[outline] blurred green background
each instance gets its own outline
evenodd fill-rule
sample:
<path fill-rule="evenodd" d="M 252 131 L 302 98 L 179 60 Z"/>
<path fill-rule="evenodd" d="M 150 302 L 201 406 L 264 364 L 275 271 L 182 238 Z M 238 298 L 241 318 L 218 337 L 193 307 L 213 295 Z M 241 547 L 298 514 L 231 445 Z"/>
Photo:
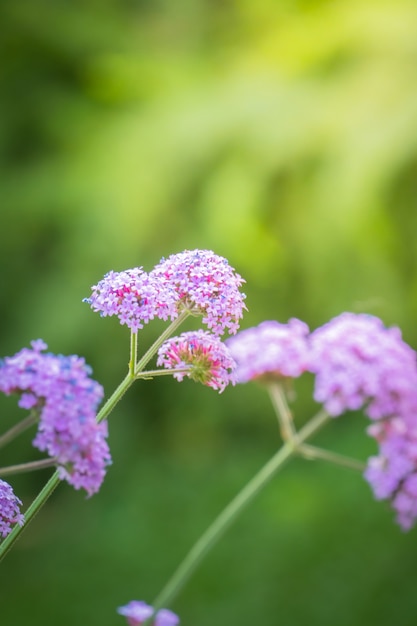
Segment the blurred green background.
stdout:
<path fill-rule="evenodd" d="M 270 319 L 302 318 L 312 329 L 345 310 L 372 313 L 402 328 L 406 341 L 417 348 L 417 4 L 415 0 L 225 0 L 118 0 L 16 0 L 0 4 L 0 183 L 1 355 L 10 355 L 40 336 L 53 352 L 83 355 L 109 394 L 125 374 L 130 336 L 114 319 L 102 319 L 81 301 L 105 272 L 139 266 L 149 271 L 160 258 L 187 248 L 208 248 L 225 257 L 245 279 L 248 309 L 242 328 Z M 275 451 L 280 439 L 268 398 L 255 384 L 227 389 L 222 396 L 197 384 L 166 379 L 138 383 L 115 410 L 110 423 L 110 441 L 114 463 L 99 494 L 90 499 L 62 484 L 3 563 L 0 576 L 2 626 L 122 625 L 114 609 L 134 598 L 151 602 L 189 547 L 226 503 Z M 186 626 L 278 626 L 409 626 L 417 623 L 417 530 L 402 534 L 387 503 L 376 503 L 360 474 L 296 459 L 276 477 L 211 554 L 172 606 Z M 334 421 L 316 440 L 325 446 L 364 459 L 375 450 L 363 432 L 367 422 L 358 414 Z M 312 380 L 299 380 L 294 408 L 300 425 L 316 410 L 311 398 Z M 48 472 L 11 479 L 26 507 L 46 481 Z M 3 450 L 1 465 L 37 458 L 28 438 Z M 14 399 L 0 398 L 5 427 L 21 416 Z M 155 321 L 139 335 L 144 350 L 165 326 Z"/>

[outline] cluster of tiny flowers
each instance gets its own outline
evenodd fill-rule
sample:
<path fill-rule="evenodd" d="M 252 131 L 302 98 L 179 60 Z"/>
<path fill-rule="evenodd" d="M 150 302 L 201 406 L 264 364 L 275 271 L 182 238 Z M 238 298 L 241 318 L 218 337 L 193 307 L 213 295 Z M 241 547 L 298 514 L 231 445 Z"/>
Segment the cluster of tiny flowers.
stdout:
<path fill-rule="evenodd" d="M 311 337 L 312 359 L 312 370 L 316 375 L 315 400 L 322 402 L 330 415 L 336 416 L 347 410 L 355 410 L 364 406 L 365 414 L 374 422 L 368 429 L 368 434 L 375 438 L 379 446 L 378 456 L 370 457 L 364 476 L 371 486 L 377 499 L 389 499 L 397 515 L 397 521 L 404 530 L 411 528 L 417 519 L 417 360 L 415 351 L 403 341 L 399 328 L 386 328 L 378 318 L 362 314 L 343 313 L 312 333 Z"/>
<path fill-rule="evenodd" d="M 153 615 L 154 611 L 153 607 L 148 605 L 142 601 L 132 601 L 124 606 L 118 608 L 117 612 L 126 617 L 128 626 L 140 626 L 142 623 Z M 177 615 L 166 609 L 162 609 L 157 612 L 153 621 L 153 626 L 177 626 L 179 623 L 179 619 Z"/>
<path fill-rule="evenodd" d="M 208 250 L 187 250 L 162 260 L 151 272 L 151 276 L 175 294 L 176 307 L 178 312 L 185 308 L 195 314 L 203 314 L 203 322 L 214 334 L 221 335 L 227 330 L 230 334 L 236 333 L 245 308 L 244 302 L 245 296 L 239 290 L 244 281 L 229 264 L 226 259 Z"/>
<path fill-rule="evenodd" d="M 316 374 L 315 389 L 315 400 L 323 404 L 330 415 L 337 416 L 347 410 L 356 410 L 365 405 L 366 414 L 372 419 L 379 419 L 396 415 L 402 412 L 407 405 L 411 396 L 415 395 L 417 387 L 416 353 L 403 341 L 398 328 L 386 328 L 380 319 L 364 314 L 343 313 L 315 331 L 310 335 L 311 351 L 311 371 Z"/>
<path fill-rule="evenodd" d="M 102 386 L 90 378 L 91 370 L 79 356 L 66 356 L 44 353 L 47 347 L 42 340 L 32 342 L 32 349 L 25 348 L 12 357 L 7 357 L 0 363 L 0 390 L 8 395 L 15 393 L 19 395 L 19 406 L 35 411 L 39 416 L 38 431 L 32 444 L 40 450 L 47 452 L 57 463 L 61 478 L 66 480 L 77 489 L 82 488 L 90 495 L 98 491 L 105 476 L 106 467 L 111 461 L 107 440 L 107 423 L 96 424 L 96 409 L 103 395 Z"/>
<path fill-rule="evenodd" d="M 84 299 L 94 311 L 99 312 L 103 317 L 116 315 L 122 325 L 129 327 L 131 331 L 136 333 L 143 325 L 156 317 L 165 320 L 176 317 L 176 311 L 174 294 L 163 286 L 160 281 L 155 280 L 141 268 L 135 268 L 120 272 L 112 271 L 106 274 L 100 282 L 92 287 L 92 296 Z"/>
<path fill-rule="evenodd" d="M 234 371 L 236 364 L 225 344 L 215 335 L 203 330 L 183 332 L 180 336 L 169 339 L 161 346 L 158 352 L 157 365 L 170 369 L 179 370 L 172 375 L 181 382 L 185 376 L 221 392 L 222 392 L 229 383 L 235 384 Z"/>
<path fill-rule="evenodd" d="M 282 324 L 276 321 L 264 321 L 257 326 L 241 331 L 234 337 L 228 339 L 226 343 L 233 357 L 237 364 L 236 377 L 237 382 L 244 383 L 254 379 L 267 380 L 274 378 L 294 378 L 298 377 L 309 368 L 309 353 L 308 338 L 309 328 L 305 323 L 297 319 L 292 319 L 286 324 Z"/>
<path fill-rule="evenodd" d="M 244 302 L 245 295 L 238 290 L 244 281 L 233 269 L 225 258 L 218 256 L 207 250 L 194 250 L 172 255 L 167 259 L 162 259 L 149 274 L 141 268 L 135 268 L 120 272 L 111 271 L 96 285 L 92 286 L 92 296 L 83 300 L 103 316 L 117 315 L 121 324 L 126 324 L 134 333 L 154 318 L 174 320 L 184 308 L 191 313 L 203 315 L 203 321 L 213 333 L 220 335 L 224 333 L 226 329 L 232 334 L 236 332 L 245 307 Z"/>
<path fill-rule="evenodd" d="M 12 526 L 16 524 L 22 526 L 24 522 L 24 516 L 20 512 L 20 507 L 22 503 L 19 498 L 15 495 L 11 486 L 6 482 L 0 479 L 0 536 L 4 538 L 12 531 Z"/>
<path fill-rule="evenodd" d="M 370 458 L 364 475 L 371 486 L 377 499 L 390 499 L 397 516 L 397 521 L 404 530 L 410 529 L 415 523 L 417 519 L 417 419 L 414 413 L 414 417 L 397 417 L 373 423 L 368 429 L 368 433 L 377 440 L 379 447 L 379 455 Z"/>

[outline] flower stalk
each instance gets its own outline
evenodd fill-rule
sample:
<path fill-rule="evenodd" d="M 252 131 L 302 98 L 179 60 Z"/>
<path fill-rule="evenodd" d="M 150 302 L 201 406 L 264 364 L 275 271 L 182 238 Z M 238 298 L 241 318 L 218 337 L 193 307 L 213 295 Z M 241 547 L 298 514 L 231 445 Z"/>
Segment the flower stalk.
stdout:
<path fill-rule="evenodd" d="M 39 416 L 37 411 L 32 411 L 26 418 L 22 420 L 17 424 L 12 427 L 0 436 L 0 448 L 4 446 L 28 429 L 38 421 Z"/>
<path fill-rule="evenodd" d="M 48 458 L 46 459 L 13 465 L 0 468 L 0 476 L 4 476 L 11 475 L 33 471 L 39 470 L 56 466 L 57 460 L 53 458 Z"/>
<path fill-rule="evenodd" d="M 227 530 L 257 495 L 267 484 L 283 467 L 288 460 L 297 453 L 297 444 L 291 440 L 285 442 L 277 452 L 246 485 L 238 494 L 225 508 L 197 541 L 186 556 L 153 603 L 155 613 L 164 606 L 169 605 L 186 583 L 207 554 L 221 538 Z M 319 430 L 330 419 L 325 411 L 321 411 L 299 431 L 297 439 L 300 445 Z M 143 622 L 143 626 L 150 624 L 152 617 Z"/>

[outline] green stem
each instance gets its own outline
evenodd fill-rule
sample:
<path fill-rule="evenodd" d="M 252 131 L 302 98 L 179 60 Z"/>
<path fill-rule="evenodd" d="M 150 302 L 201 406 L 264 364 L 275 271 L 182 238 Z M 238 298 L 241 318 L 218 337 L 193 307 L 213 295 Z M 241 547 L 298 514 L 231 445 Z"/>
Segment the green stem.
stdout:
<path fill-rule="evenodd" d="M 274 382 L 268 385 L 268 391 L 277 416 L 280 427 L 282 437 L 284 441 L 297 441 L 297 433 L 294 426 L 293 417 L 288 405 L 285 393 L 281 384 L 277 382 Z"/>
<path fill-rule="evenodd" d="M 135 375 L 142 371 L 147 364 L 156 353 L 159 348 L 174 332 L 185 320 L 191 313 L 187 310 L 183 310 L 179 315 L 166 329 L 152 345 L 139 361 L 136 366 L 135 371 Z"/>
<path fill-rule="evenodd" d="M 284 390 L 281 384 L 274 382 L 268 385 L 268 390 L 277 415 L 284 441 L 292 441 L 299 455 L 309 460 L 320 459 L 328 461 L 341 466 L 356 470 L 364 471 L 365 465 L 360 461 L 320 448 L 306 444 L 300 444 L 297 432 L 294 425 L 292 414 L 289 408 Z"/>
<path fill-rule="evenodd" d="M 138 338 L 136 333 L 131 332 L 130 345 L 130 351 L 129 372 L 131 376 L 134 376 L 135 371 L 137 359 L 137 344 Z"/>
<path fill-rule="evenodd" d="M 170 375 L 181 373 L 186 374 L 190 372 L 189 366 L 184 368 L 171 368 L 167 369 L 149 370 L 137 373 L 135 377 L 137 379 L 150 379 L 157 376 Z"/>
<path fill-rule="evenodd" d="M 0 468 L 0 476 L 5 476 L 48 468 L 56 466 L 57 460 L 53 458 L 44 459 L 15 465 L 8 466 Z"/>
<path fill-rule="evenodd" d="M 126 392 L 133 383 L 135 379 L 133 375 L 129 371 L 128 373 L 113 393 L 107 400 L 98 413 L 97 412 L 96 421 L 99 423 L 106 419 L 109 415 L 116 405 L 121 399 Z"/>
<path fill-rule="evenodd" d="M 33 411 L 24 419 L 4 433 L 0 438 L 0 448 L 5 445 L 36 423 L 39 417 L 37 412 Z"/>
<path fill-rule="evenodd" d="M 154 601 L 153 605 L 155 614 L 160 608 L 168 606 L 190 577 L 207 554 L 241 513 L 262 489 L 283 466 L 288 459 L 297 452 L 293 441 L 287 441 L 278 451 L 246 485 L 226 507 L 197 541 L 181 563 L 168 582 Z M 328 415 L 322 410 L 298 433 L 298 441 L 301 443 L 320 429 L 328 419 Z M 142 624 L 150 624 L 151 617 Z"/>
<path fill-rule="evenodd" d="M 3 541 L 0 545 L 0 562 L 10 550 L 20 536 L 23 529 L 27 527 L 30 522 L 34 518 L 36 514 L 47 500 L 60 482 L 61 480 L 57 470 L 52 476 L 38 495 L 29 507 L 25 513 L 25 523 L 23 527 L 16 525 L 12 531 Z"/>
<path fill-rule="evenodd" d="M 335 464 L 355 470 L 364 471 L 366 466 L 365 464 L 357 460 L 331 451 L 306 444 L 302 444 L 297 447 L 298 453 L 305 458 L 313 460 L 318 459 L 325 460 Z"/>

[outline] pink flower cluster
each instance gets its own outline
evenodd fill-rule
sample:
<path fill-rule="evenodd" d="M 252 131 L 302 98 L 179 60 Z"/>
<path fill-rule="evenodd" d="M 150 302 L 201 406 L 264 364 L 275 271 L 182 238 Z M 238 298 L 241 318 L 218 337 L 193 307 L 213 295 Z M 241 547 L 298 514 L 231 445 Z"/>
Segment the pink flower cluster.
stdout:
<path fill-rule="evenodd" d="M 19 406 L 36 411 L 39 416 L 38 431 L 32 444 L 56 460 L 61 477 L 77 489 L 82 488 L 90 495 L 98 491 L 104 478 L 107 465 L 112 462 L 106 438 L 108 433 L 106 422 L 98 424 L 96 420 L 96 409 L 103 395 L 102 386 L 90 378 L 91 370 L 79 356 L 63 356 L 43 352 L 47 347 L 42 340 L 33 341 L 31 349 L 25 348 L 12 357 L 6 357 L 2 362 L 0 368 L 0 390 L 7 395 L 14 393 L 19 395 Z"/>
<path fill-rule="evenodd" d="M 12 531 L 12 526 L 16 524 L 22 526 L 24 522 L 24 516 L 20 512 L 20 507 L 22 503 L 19 498 L 15 495 L 11 486 L 6 482 L 0 479 L 0 536 L 4 538 Z"/>
<path fill-rule="evenodd" d="M 152 616 L 154 612 L 153 607 L 148 605 L 142 601 L 136 601 L 134 600 L 124 606 L 118 608 L 118 613 L 126 617 L 128 626 L 140 626 L 144 621 Z M 177 615 L 166 609 L 162 609 L 157 612 L 152 626 L 177 626 L 179 623 L 179 619 Z"/>
<path fill-rule="evenodd" d="M 221 392 L 222 392 L 229 383 L 235 384 L 233 373 L 236 365 L 226 345 L 216 336 L 206 331 L 201 330 L 182 333 L 179 337 L 175 337 L 168 340 L 161 346 L 158 352 L 157 365 L 167 368 L 177 370 L 173 375 L 178 381 L 182 381 L 185 376 Z"/>
<path fill-rule="evenodd" d="M 244 281 L 229 264 L 227 260 L 208 250 L 188 250 L 161 260 L 150 273 L 145 273 L 141 267 L 119 272 L 110 271 L 97 285 L 92 287 L 92 296 L 83 300 L 103 316 L 117 315 L 121 324 L 127 325 L 134 332 L 153 319 L 174 320 L 184 308 L 194 315 L 202 315 L 204 324 L 215 334 L 220 335 L 227 331 L 231 334 L 236 332 L 245 307 L 244 302 L 245 296 L 239 290 Z"/>
<path fill-rule="evenodd" d="M 234 337 L 228 339 L 226 343 L 237 364 L 236 375 L 237 382 L 244 383 L 254 379 L 267 380 L 274 378 L 294 378 L 298 377 L 309 368 L 309 347 L 308 340 L 309 328 L 305 323 L 297 319 L 292 319 L 286 324 L 282 324 L 276 321 L 265 321 L 257 326 L 241 331 Z"/>

